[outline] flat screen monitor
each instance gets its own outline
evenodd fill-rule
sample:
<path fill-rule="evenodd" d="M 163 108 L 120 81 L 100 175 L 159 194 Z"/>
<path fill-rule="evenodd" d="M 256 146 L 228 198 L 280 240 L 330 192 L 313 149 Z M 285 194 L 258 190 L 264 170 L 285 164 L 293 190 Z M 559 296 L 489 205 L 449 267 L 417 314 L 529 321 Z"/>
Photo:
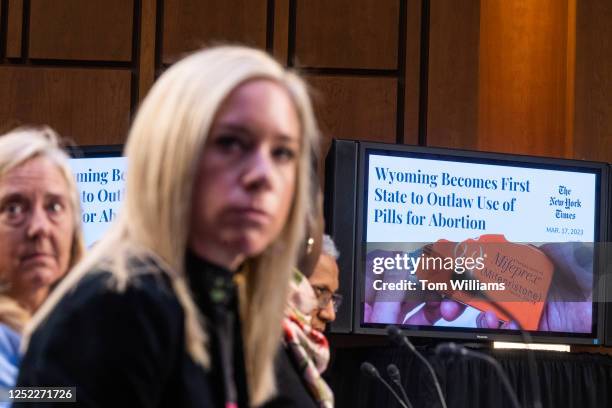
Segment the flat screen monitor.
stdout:
<path fill-rule="evenodd" d="M 79 195 L 82 214 L 81 219 L 86 246 L 90 247 L 98 241 L 107 230 L 120 212 L 125 193 L 124 188 L 126 169 L 126 159 L 122 154 L 123 146 L 116 145 L 108 146 L 86 146 L 70 149 L 71 158 L 70 163 L 76 179 Z"/>
<path fill-rule="evenodd" d="M 354 142 L 356 146 L 354 179 L 355 199 L 343 205 L 355 207 L 354 252 L 343 255 L 353 257 L 353 333 L 382 333 L 387 325 L 394 324 L 415 336 L 492 340 L 519 340 L 520 328 L 529 331 L 536 341 L 598 344 L 601 340 L 603 320 L 601 302 L 605 296 L 601 282 L 602 267 L 598 254 L 606 235 L 608 166 L 604 163 L 363 142 Z M 334 239 L 342 241 L 348 240 L 339 229 Z"/>

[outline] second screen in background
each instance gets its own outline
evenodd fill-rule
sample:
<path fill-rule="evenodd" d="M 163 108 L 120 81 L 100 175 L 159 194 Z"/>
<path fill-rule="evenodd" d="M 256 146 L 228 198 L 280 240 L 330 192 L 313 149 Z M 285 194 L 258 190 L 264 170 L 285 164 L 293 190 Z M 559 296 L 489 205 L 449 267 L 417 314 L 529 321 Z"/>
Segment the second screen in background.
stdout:
<path fill-rule="evenodd" d="M 125 193 L 125 181 L 127 162 L 126 157 L 102 157 L 98 158 L 85 158 L 71 159 L 70 163 L 75 175 L 79 192 L 79 199 L 82 211 L 81 219 L 86 244 L 88 248 L 98 241 L 107 230 L 120 212 Z"/>

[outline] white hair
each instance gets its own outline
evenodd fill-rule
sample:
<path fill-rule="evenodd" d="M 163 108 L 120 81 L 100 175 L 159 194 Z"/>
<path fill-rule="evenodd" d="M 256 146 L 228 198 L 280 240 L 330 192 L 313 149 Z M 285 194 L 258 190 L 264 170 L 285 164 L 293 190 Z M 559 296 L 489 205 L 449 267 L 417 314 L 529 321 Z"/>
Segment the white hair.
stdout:
<path fill-rule="evenodd" d="M 34 158 L 44 158 L 56 165 L 66 182 L 72 211 L 73 225 L 73 239 L 69 262 L 69 268 L 73 267 L 81 258 L 85 251 L 84 239 L 81 224 L 81 210 L 78 190 L 73 172 L 68 161 L 69 157 L 61 147 L 61 138 L 54 130 L 47 126 L 39 127 L 20 127 L 0 136 L 0 178 L 13 169 Z"/>
<path fill-rule="evenodd" d="M 339 257 L 339 252 L 332 238 L 327 234 L 326 233 L 323 237 L 322 246 L 322 253 L 331 257 L 335 259 L 336 261 Z"/>
<path fill-rule="evenodd" d="M 82 257 L 85 251 L 85 247 L 81 223 L 81 208 L 75 179 L 68 161 L 69 157 L 61 148 L 61 138 L 54 130 L 45 126 L 40 127 L 23 127 L 15 129 L 5 134 L 0 137 L 0 180 L 4 177 L 7 173 L 33 159 L 44 158 L 55 164 L 65 180 L 68 190 L 68 195 L 72 212 L 73 230 L 68 269 L 73 268 Z M 29 311 L 25 310 L 16 300 L 3 293 L 0 296 L 0 321 L 19 332 L 22 332 L 31 316 Z M 0 277 L 0 282 L 4 280 L 4 277 Z"/>

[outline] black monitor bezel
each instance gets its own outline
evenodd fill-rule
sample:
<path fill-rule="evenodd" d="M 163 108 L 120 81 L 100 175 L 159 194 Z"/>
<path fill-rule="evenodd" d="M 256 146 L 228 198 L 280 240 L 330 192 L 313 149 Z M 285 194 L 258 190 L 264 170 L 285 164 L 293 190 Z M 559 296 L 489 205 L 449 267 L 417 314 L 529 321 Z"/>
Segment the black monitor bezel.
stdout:
<path fill-rule="evenodd" d="M 596 242 L 605 242 L 607 235 L 607 219 L 609 168 L 607 163 L 555 158 L 440 148 L 358 141 L 357 184 L 357 198 L 355 216 L 356 232 L 354 254 L 355 269 L 353 299 L 353 332 L 359 334 L 386 334 L 385 324 L 364 326 L 362 322 L 363 310 L 363 287 L 365 278 L 362 245 L 364 235 L 365 215 L 364 201 L 367 190 L 365 171 L 367 167 L 366 154 L 373 151 L 386 152 L 391 154 L 404 156 L 412 154 L 421 158 L 434 158 L 458 161 L 507 165 L 511 163 L 515 167 L 541 168 L 594 173 L 598 176 L 596 196 L 596 213 L 600 216 L 595 229 Z M 519 332 L 496 332 L 465 328 L 434 328 L 430 326 L 407 327 L 403 326 L 401 331 L 412 336 L 475 341 L 523 341 Z M 595 324 L 594 332 L 587 334 L 560 335 L 556 332 L 530 332 L 534 342 L 597 345 L 602 344 L 604 332 L 605 308 L 603 302 L 596 302 L 593 307 Z M 597 258 L 594 263 L 598 276 L 604 276 L 602 259 Z M 605 286 L 600 279 L 598 287 L 600 299 L 603 299 Z"/>
<path fill-rule="evenodd" d="M 115 144 L 111 145 L 95 145 L 73 146 L 68 146 L 65 148 L 71 159 L 95 158 L 114 157 L 121 157 L 125 155 L 123 153 L 124 149 L 124 145 L 120 144 Z"/>

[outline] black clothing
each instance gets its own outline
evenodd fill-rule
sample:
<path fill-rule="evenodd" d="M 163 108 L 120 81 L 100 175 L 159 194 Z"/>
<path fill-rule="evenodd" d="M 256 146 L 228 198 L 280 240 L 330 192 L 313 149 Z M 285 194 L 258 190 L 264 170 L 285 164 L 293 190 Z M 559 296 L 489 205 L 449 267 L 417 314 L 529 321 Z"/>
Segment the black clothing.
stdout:
<path fill-rule="evenodd" d="M 281 347 L 276 357 L 275 366 L 275 374 L 277 385 L 277 395 L 260 408 L 317 408 L 318 406 L 307 386 L 301 374 L 301 371 L 290 352 L 286 347 Z"/>
<path fill-rule="evenodd" d="M 172 289 L 168 276 L 152 260 L 131 262 L 130 266 L 139 270 L 129 279 L 127 288 L 122 292 L 110 287 L 112 276 L 108 271 L 95 271 L 86 275 L 78 284 L 75 290 L 69 291 L 33 335 L 22 362 L 17 382 L 19 386 L 75 386 L 78 406 L 99 407 L 120 406 L 143 407 L 225 407 L 228 394 L 241 407 L 248 407 L 248 397 L 238 310 L 238 301 L 231 273 L 188 254 L 186 268 L 191 290 L 197 305 L 204 318 L 209 339 L 208 348 L 211 359 L 211 370 L 207 371 L 192 361 L 186 350 L 183 308 Z M 225 347 L 226 337 L 231 337 L 231 348 Z M 54 405 L 49 403 L 37 403 L 46 406 Z"/>

